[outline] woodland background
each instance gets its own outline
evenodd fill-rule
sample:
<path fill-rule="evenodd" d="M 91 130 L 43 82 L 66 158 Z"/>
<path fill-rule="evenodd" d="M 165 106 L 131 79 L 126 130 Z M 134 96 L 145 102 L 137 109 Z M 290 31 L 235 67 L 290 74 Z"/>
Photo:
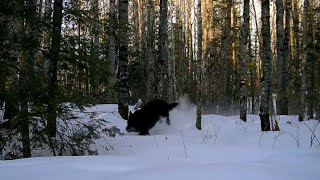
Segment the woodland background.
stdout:
<path fill-rule="evenodd" d="M 57 119 L 73 120 L 69 109 L 100 103 L 114 103 L 119 105 L 119 113 L 127 120 L 128 105 L 133 104 L 140 98 L 144 102 L 156 98 L 161 98 L 173 102 L 186 93 L 198 108 L 197 128 L 201 130 L 201 114 L 212 113 L 225 115 L 240 114 L 240 118 L 246 122 L 246 113 L 259 114 L 261 119 L 261 130 L 267 131 L 276 129 L 276 123 L 269 117 L 275 115 L 299 115 L 300 120 L 320 118 L 320 24 L 320 11 L 319 0 L 278 0 L 274 1 L 238 0 L 117 0 L 2 0 L 0 4 L 0 108 L 4 110 L 3 119 L 9 119 L 1 124 L 1 146 L 5 145 L 9 134 L 20 133 L 24 157 L 31 157 L 32 142 L 40 140 L 51 147 L 54 153 L 59 133 L 57 129 Z M 90 127 L 86 125 L 87 136 L 81 138 L 92 138 Z"/>

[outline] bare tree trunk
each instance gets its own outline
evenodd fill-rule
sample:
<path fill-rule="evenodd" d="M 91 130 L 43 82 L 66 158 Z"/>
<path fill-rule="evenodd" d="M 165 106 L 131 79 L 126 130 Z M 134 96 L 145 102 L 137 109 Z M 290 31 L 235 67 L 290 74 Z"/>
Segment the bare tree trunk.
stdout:
<path fill-rule="evenodd" d="M 281 90 L 282 88 L 281 97 L 279 103 L 279 112 L 277 113 L 284 115 L 288 115 L 289 112 L 288 107 L 288 83 L 289 79 L 288 74 L 289 62 L 291 62 L 291 55 L 290 36 L 291 28 L 290 30 L 291 12 L 291 0 L 286 0 L 286 4 L 285 8 L 286 12 L 285 17 L 285 23 L 284 42 L 284 53 L 283 60 L 282 73 L 282 77 Z"/>
<path fill-rule="evenodd" d="M 314 30 L 313 32 L 314 26 L 314 17 L 313 10 L 314 4 L 313 6 L 313 1 L 311 0 L 307 6 L 307 36 L 307 40 L 306 45 L 307 51 L 304 51 L 304 53 L 307 53 L 306 66 L 306 89 L 307 93 L 306 98 L 307 111 L 308 119 L 313 119 L 314 117 L 314 113 L 315 91 L 315 67 L 316 63 L 314 40 Z"/>
<path fill-rule="evenodd" d="M 295 48 L 291 49 L 294 51 L 292 61 L 290 65 L 290 72 L 292 79 L 292 89 L 290 95 L 291 95 L 293 100 L 292 100 L 291 104 L 293 104 L 292 113 L 293 114 L 299 114 L 300 112 L 300 102 L 301 98 L 300 85 L 301 80 L 300 73 L 300 68 L 302 60 L 301 57 L 301 49 L 300 32 L 299 10 L 298 0 L 293 0 L 293 41 L 294 39 L 293 47 Z"/>
<path fill-rule="evenodd" d="M 305 109 L 306 85 L 306 69 L 307 57 L 308 45 L 307 47 L 308 39 L 308 24 L 307 20 L 308 12 L 307 14 L 309 4 L 309 0 L 305 0 L 304 2 L 303 13 L 303 18 L 302 22 L 303 30 L 303 40 L 302 45 L 303 43 L 303 49 L 301 66 L 300 70 L 301 75 L 300 90 L 300 106 L 299 121 L 303 121 L 305 119 L 306 111 L 305 113 Z"/>
<path fill-rule="evenodd" d="M 231 55 L 230 57 L 231 51 L 231 18 L 232 0 L 226 0 L 227 5 L 226 14 L 225 24 L 224 47 L 224 90 L 223 88 L 224 94 L 224 106 L 225 110 L 229 110 L 229 107 L 231 103 L 231 97 L 230 90 L 231 92 L 230 81 L 230 71 Z"/>
<path fill-rule="evenodd" d="M 197 94 L 196 92 L 197 100 L 197 115 L 196 126 L 198 130 L 201 130 L 201 123 L 202 105 L 202 22 L 201 3 L 203 2 L 199 1 L 198 0 L 197 13 L 197 36 Z"/>
<path fill-rule="evenodd" d="M 116 18 L 115 5 L 115 0 L 110 0 L 110 7 L 109 24 L 108 29 L 109 27 L 108 48 L 109 46 L 108 53 L 108 58 L 110 62 L 112 70 L 112 77 L 108 79 L 108 83 L 106 86 L 106 95 L 108 100 L 111 100 L 113 97 L 114 88 L 115 82 L 114 77 L 115 77 L 117 73 L 116 60 L 116 38 L 115 29 L 117 22 Z"/>
<path fill-rule="evenodd" d="M 247 118 L 247 100 L 246 102 L 247 96 L 247 65 L 249 57 L 248 55 L 249 53 L 248 42 L 250 28 L 249 30 L 249 26 L 250 18 L 249 14 L 250 0 L 244 0 L 244 6 L 243 15 L 244 21 L 242 26 L 241 35 L 241 41 L 242 55 L 240 69 L 240 119 L 241 119 L 246 122 Z"/>
<path fill-rule="evenodd" d="M 271 69 L 271 46 L 270 25 L 270 1 L 268 0 L 264 0 L 261 5 L 262 13 L 262 35 L 263 39 L 262 50 L 262 73 L 261 84 L 262 88 L 261 95 L 260 114 L 261 124 L 261 130 L 264 131 L 270 131 L 271 129 L 270 125 L 269 112 L 270 93 L 271 91 L 271 80 L 270 75 Z"/>
<path fill-rule="evenodd" d="M 98 0 L 94 0 L 93 3 L 94 21 L 95 19 L 94 23 L 92 31 L 93 31 L 93 53 L 94 57 L 96 60 L 97 61 L 95 65 L 97 65 L 101 62 L 99 62 L 100 52 L 100 48 L 99 35 L 100 31 L 99 18 L 99 2 Z M 96 74 L 95 77 L 93 84 L 93 88 L 94 96 L 95 98 L 99 98 L 100 94 L 99 85 L 100 85 L 99 78 L 96 77 Z"/>
<path fill-rule="evenodd" d="M 128 24 L 128 0 L 120 0 L 119 7 L 119 57 L 118 78 L 118 110 L 123 119 L 128 119 L 128 114 L 129 110 L 128 109 L 130 97 L 129 98 L 128 77 Z"/>
<path fill-rule="evenodd" d="M 37 3 L 33 0 L 29 0 L 23 4 L 25 7 L 22 21 L 20 21 L 21 33 L 21 50 L 18 57 L 19 61 L 19 71 L 18 87 L 18 95 L 20 102 L 20 112 L 18 117 L 19 123 L 19 129 L 21 134 L 23 150 L 23 158 L 31 157 L 30 139 L 29 134 L 30 136 L 29 126 L 30 122 L 29 107 L 29 102 L 32 92 L 32 87 L 30 84 L 34 75 L 34 64 L 38 46 L 39 44 L 38 40 L 37 25 Z"/>
<path fill-rule="evenodd" d="M 29 134 L 29 120 L 28 101 L 29 99 L 28 94 L 28 90 L 27 77 L 29 72 L 27 70 L 27 62 L 26 53 L 27 49 L 23 48 L 19 55 L 19 67 L 20 71 L 19 73 L 20 75 L 18 81 L 19 90 L 20 108 L 20 112 L 18 118 L 18 119 L 20 126 L 19 126 L 21 134 L 22 140 L 23 152 L 23 156 L 24 158 L 31 157 L 30 141 Z"/>
<path fill-rule="evenodd" d="M 47 110 L 48 116 L 47 129 L 49 138 L 55 138 L 56 134 L 56 127 L 57 109 L 58 103 L 57 105 L 58 84 L 57 79 L 58 63 L 60 58 L 59 55 L 60 54 L 61 30 L 62 18 L 63 0 L 55 0 L 54 2 L 53 13 L 53 17 L 52 38 L 52 43 L 50 51 L 49 77 L 48 94 L 49 98 L 48 99 L 48 105 Z"/>
<path fill-rule="evenodd" d="M 167 26 L 168 28 L 167 22 L 168 2 L 167 0 L 160 0 L 160 15 L 159 34 L 159 57 L 158 62 L 160 70 L 160 76 L 159 89 L 161 98 L 165 100 L 168 100 L 168 48 L 168 43 Z"/>
<path fill-rule="evenodd" d="M 284 12 L 283 5 L 283 0 L 277 0 L 276 3 L 276 20 L 277 46 L 276 45 L 277 49 L 276 72 L 277 76 L 276 78 L 277 80 L 277 87 L 278 93 L 277 91 L 278 96 L 277 101 L 277 112 L 279 112 L 283 105 L 283 104 L 280 103 L 283 102 L 284 96 L 283 88 L 284 90 L 283 83 L 283 76 L 284 56 L 284 34 L 285 36 L 283 25 L 284 27 L 283 20 L 283 16 Z"/>
<path fill-rule="evenodd" d="M 253 73 L 252 82 L 253 82 L 251 86 L 252 86 L 251 92 L 252 96 L 252 107 L 251 105 L 252 114 L 256 114 L 256 108 L 258 107 L 257 103 L 258 104 L 259 95 L 257 95 L 260 90 L 258 89 L 260 88 L 259 83 L 256 82 L 259 80 L 260 76 L 260 53 L 259 46 L 260 48 L 260 41 L 258 41 L 258 40 L 260 36 L 259 30 L 257 13 L 255 4 L 254 0 L 252 0 L 251 5 L 252 3 L 254 22 L 255 27 L 254 52 L 254 58 Z"/>
<path fill-rule="evenodd" d="M 148 78 L 148 100 L 156 98 L 157 94 L 157 84 L 158 84 L 156 80 L 157 73 L 154 71 L 156 71 L 155 66 L 155 48 L 154 44 L 155 44 L 154 24 L 155 19 L 154 16 L 155 11 L 154 8 L 153 0 L 148 0 L 147 11 L 147 47 L 148 67 L 148 73 L 149 71 Z"/>
<path fill-rule="evenodd" d="M 115 0 L 110 0 L 110 4 L 109 27 L 109 43 L 108 58 L 111 64 L 112 69 L 114 70 L 116 69 L 115 64 L 115 59 L 116 55 L 115 48 L 115 28 L 116 22 L 115 5 Z"/>

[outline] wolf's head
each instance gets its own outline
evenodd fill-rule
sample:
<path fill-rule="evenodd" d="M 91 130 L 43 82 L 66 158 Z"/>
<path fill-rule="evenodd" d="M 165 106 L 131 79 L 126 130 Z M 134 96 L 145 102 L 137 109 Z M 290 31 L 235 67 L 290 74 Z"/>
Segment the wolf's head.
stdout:
<path fill-rule="evenodd" d="M 137 122 L 138 118 L 137 120 L 137 114 L 135 113 L 131 113 L 130 111 L 128 122 L 127 120 L 127 125 L 126 130 L 129 132 L 139 132 L 138 128 L 137 127 Z"/>

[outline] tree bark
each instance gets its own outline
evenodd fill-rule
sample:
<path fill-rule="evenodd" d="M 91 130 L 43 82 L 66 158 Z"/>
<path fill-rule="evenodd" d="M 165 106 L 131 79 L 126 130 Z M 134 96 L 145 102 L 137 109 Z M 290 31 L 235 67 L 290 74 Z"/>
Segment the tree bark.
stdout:
<path fill-rule="evenodd" d="M 129 30 L 128 23 L 128 0 L 120 0 L 119 3 L 119 55 L 118 74 L 117 72 L 118 80 L 118 110 L 123 119 L 127 120 L 129 111 L 128 109 L 130 97 L 129 98 L 128 77 L 128 28 Z"/>
<path fill-rule="evenodd" d="M 197 11 L 197 53 L 197 95 L 197 113 L 196 128 L 199 130 L 201 130 L 201 123 L 202 105 L 202 22 L 201 3 L 203 2 L 199 1 L 198 0 Z"/>
<path fill-rule="evenodd" d="M 286 0 L 286 4 L 285 9 L 286 12 L 285 17 L 285 22 L 284 41 L 284 54 L 283 58 L 282 75 L 282 80 L 281 87 L 282 91 L 280 92 L 281 96 L 279 103 L 279 110 L 278 114 L 287 115 L 289 114 L 288 103 L 288 83 L 289 79 L 288 74 L 289 62 L 291 62 L 291 48 L 290 43 L 291 45 L 290 39 L 291 33 L 290 35 L 291 30 L 290 26 L 291 16 L 291 0 Z"/>
<path fill-rule="evenodd" d="M 250 19 L 249 12 L 250 0 L 244 0 L 243 16 L 244 20 L 242 27 L 241 34 L 241 41 L 242 55 L 240 69 L 240 119 L 241 119 L 246 122 L 247 118 L 247 100 L 246 102 L 247 96 L 247 65 L 249 57 L 248 58 L 249 50 L 248 46 L 249 30 L 250 32 L 249 25 Z"/>
<path fill-rule="evenodd" d="M 115 28 L 116 22 L 115 5 L 115 0 L 110 0 L 110 6 L 109 27 L 108 25 L 109 31 L 109 43 L 108 58 L 111 64 L 112 70 L 115 71 L 116 69 L 115 63 L 116 59 L 115 40 Z"/>
<path fill-rule="evenodd" d="M 92 32 L 93 32 L 93 51 L 92 51 L 94 58 L 97 62 L 93 65 L 95 66 L 99 65 L 100 53 L 100 45 L 99 36 L 100 32 L 99 17 L 99 2 L 98 0 L 94 0 L 93 3 L 94 21 Z M 95 75 L 94 81 L 93 84 L 93 93 L 95 98 L 99 98 L 100 94 L 100 90 L 99 89 L 100 83 L 99 78 Z"/>
<path fill-rule="evenodd" d="M 312 10 L 314 6 L 312 2 L 312 1 L 305 5 L 307 5 L 307 13 L 306 11 L 307 19 L 307 38 L 306 46 L 307 50 L 303 53 L 307 53 L 306 66 L 306 89 L 307 93 L 306 98 L 307 111 L 308 119 L 313 119 L 314 117 L 314 112 L 315 93 L 315 72 L 316 58 L 314 54 L 315 54 L 314 37 L 314 17 L 313 10 Z"/>
<path fill-rule="evenodd" d="M 224 105 L 223 105 L 226 111 L 228 111 L 231 103 L 231 95 L 230 90 L 231 92 L 230 81 L 230 71 L 231 55 L 230 57 L 231 51 L 231 18 L 232 0 L 226 0 L 227 5 L 226 14 L 225 24 L 224 45 L 224 89 L 223 88 L 224 96 Z"/>
<path fill-rule="evenodd" d="M 306 102 L 305 104 L 306 90 L 306 65 L 307 61 L 308 41 L 308 12 L 307 14 L 309 4 L 309 0 L 305 0 L 304 2 L 303 13 L 302 27 L 303 29 L 303 38 L 302 42 L 303 48 L 302 59 L 300 71 L 301 75 L 300 90 L 300 104 L 299 121 L 303 121 L 305 119 L 306 111 L 305 113 L 305 108 Z"/>
<path fill-rule="evenodd" d="M 262 72 L 261 85 L 262 89 L 261 94 L 260 115 L 261 123 L 261 130 L 264 131 L 270 131 L 271 129 L 269 115 L 269 105 L 270 99 L 271 83 L 270 74 L 271 68 L 270 70 L 271 64 L 271 46 L 270 25 L 270 1 L 268 0 L 263 0 L 261 6 L 262 12 L 262 35 L 263 39 L 262 50 Z"/>
<path fill-rule="evenodd" d="M 56 126 L 58 99 L 57 101 L 58 89 L 57 75 L 58 67 L 58 63 L 60 58 L 59 53 L 60 55 L 61 39 L 61 30 L 62 18 L 63 0 L 55 0 L 54 2 L 53 13 L 52 40 L 50 51 L 49 75 L 48 94 L 49 98 L 48 101 L 48 105 L 47 110 L 48 116 L 47 129 L 49 138 L 55 138 L 57 129 Z"/>
<path fill-rule="evenodd" d="M 159 34 L 159 54 L 158 63 L 160 71 L 159 88 L 158 90 L 161 98 L 167 101 L 168 101 L 168 48 L 168 33 L 167 35 L 168 28 L 167 21 L 168 5 L 168 1 L 166 0 L 160 0 L 160 13 Z"/>
<path fill-rule="evenodd" d="M 301 62 L 302 62 L 301 55 L 301 51 L 300 30 L 300 23 L 301 25 L 299 18 L 300 18 L 299 11 L 299 5 L 298 0 L 293 0 L 293 41 L 294 39 L 293 46 L 293 57 L 290 66 L 290 72 L 289 72 L 292 78 L 292 87 L 290 92 L 290 96 L 292 96 L 292 100 L 293 108 L 290 109 L 292 114 L 299 114 L 300 112 L 300 102 L 301 98 L 300 85 L 301 80 L 300 71 Z"/>
<path fill-rule="evenodd" d="M 283 16 L 284 12 L 283 5 L 283 0 L 277 0 L 276 3 L 276 23 L 277 43 L 277 58 L 276 62 L 277 86 L 278 93 L 277 91 L 278 96 L 277 101 L 277 111 L 280 115 L 281 114 L 280 109 L 282 109 L 283 104 L 281 103 L 283 102 L 285 97 L 284 96 L 283 76 L 284 72 L 283 73 L 284 59 L 284 34 L 285 36 L 284 29 Z"/>
<path fill-rule="evenodd" d="M 29 131 L 30 118 L 29 111 L 29 103 L 33 89 L 31 84 L 34 73 L 34 69 L 35 55 L 36 55 L 39 43 L 38 41 L 37 24 L 37 4 L 35 0 L 30 0 L 26 2 L 22 2 L 24 7 L 23 21 L 20 21 L 21 33 L 21 50 L 18 57 L 19 63 L 19 67 L 18 92 L 18 97 L 20 101 L 20 112 L 18 115 L 19 128 L 21 135 L 23 150 L 23 158 L 31 157 L 31 153 Z"/>
<path fill-rule="evenodd" d="M 155 45 L 154 47 L 155 42 L 154 25 L 155 21 L 154 14 L 155 13 L 153 0 L 148 0 L 147 9 L 147 47 L 148 67 L 148 73 L 149 71 L 148 78 L 148 100 L 150 100 L 156 98 L 157 94 L 157 86 L 156 75 L 157 75 L 155 67 Z"/>

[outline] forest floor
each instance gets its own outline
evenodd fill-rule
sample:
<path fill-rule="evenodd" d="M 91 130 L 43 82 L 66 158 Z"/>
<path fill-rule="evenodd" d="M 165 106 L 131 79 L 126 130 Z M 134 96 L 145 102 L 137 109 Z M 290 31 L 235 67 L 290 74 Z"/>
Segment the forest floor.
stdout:
<path fill-rule="evenodd" d="M 99 155 L 95 156 L 36 157 L 25 159 L 6 161 L 0 161 L 0 180 L 18 180 L 22 179 L 31 180 L 105 180 L 114 179 L 121 180 L 128 179 L 133 180 L 137 179 L 158 180 L 173 179 L 196 180 L 227 180 L 231 179 L 244 180 L 255 179 L 264 180 L 303 180 L 318 180 L 320 176 L 320 128 L 319 121 L 311 120 L 299 123 L 297 116 L 276 116 L 279 123 L 280 131 L 276 132 L 261 132 L 259 116 L 255 115 L 248 115 L 247 123 L 242 121 L 236 116 L 202 115 L 202 131 L 195 129 L 196 110 L 193 105 L 182 104 L 170 112 L 171 125 L 167 127 L 166 123 L 158 123 L 150 132 L 150 136 L 139 136 L 134 133 L 125 132 L 126 123 L 115 110 L 117 105 L 100 104 L 86 109 L 86 111 L 95 112 L 97 117 L 108 121 L 108 125 L 116 125 L 125 135 L 113 137 L 105 137 L 96 141 L 96 145 Z M 78 113 L 83 115 L 84 122 L 88 117 L 86 113 Z"/>

